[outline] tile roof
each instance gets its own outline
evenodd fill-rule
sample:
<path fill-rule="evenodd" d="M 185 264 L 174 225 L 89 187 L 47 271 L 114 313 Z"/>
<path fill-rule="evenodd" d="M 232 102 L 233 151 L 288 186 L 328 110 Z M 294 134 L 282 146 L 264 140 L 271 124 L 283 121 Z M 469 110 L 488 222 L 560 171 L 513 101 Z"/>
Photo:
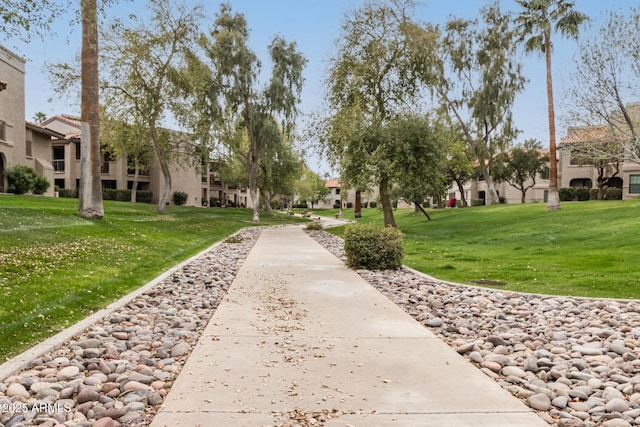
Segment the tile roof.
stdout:
<path fill-rule="evenodd" d="M 570 127 L 567 132 L 567 136 L 561 139 L 561 144 L 574 144 L 584 142 L 610 142 L 620 140 L 615 135 L 610 126 L 604 125 L 598 126 Z"/>
<path fill-rule="evenodd" d="M 339 180 L 337 179 L 332 179 L 330 180 L 326 180 L 325 183 L 325 187 L 332 188 L 341 188 L 341 184 Z"/>

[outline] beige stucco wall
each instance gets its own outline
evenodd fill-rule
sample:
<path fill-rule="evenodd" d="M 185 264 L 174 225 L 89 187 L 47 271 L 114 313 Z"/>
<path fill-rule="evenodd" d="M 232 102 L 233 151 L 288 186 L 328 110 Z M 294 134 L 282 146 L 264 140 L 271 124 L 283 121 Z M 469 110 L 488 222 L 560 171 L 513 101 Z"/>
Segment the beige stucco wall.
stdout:
<path fill-rule="evenodd" d="M 5 139 L 0 140 L 0 156 L 2 157 L 4 169 L 19 164 L 25 164 L 26 158 L 25 135 L 25 112 L 24 89 L 25 61 L 12 52 L 0 46 L 0 79 L 8 83 L 6 89 L 0 92 L 0 121 L 5 122 Z M 6 189 L 6 177 L 0 176 L 3 182 L 2 188 Z"/>

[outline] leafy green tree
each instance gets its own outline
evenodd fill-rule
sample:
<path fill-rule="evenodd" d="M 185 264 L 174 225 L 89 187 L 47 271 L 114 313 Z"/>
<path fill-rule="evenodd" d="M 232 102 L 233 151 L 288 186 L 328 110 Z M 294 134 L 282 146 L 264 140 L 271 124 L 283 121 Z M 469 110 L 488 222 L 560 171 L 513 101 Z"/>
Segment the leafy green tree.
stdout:
<path fill-rule="evenodd" d="M 445 160 L 443 162 L 443 169 L 446 175 L 449 184 L 455 183 L 461 195 L 461 202 L 464 207 L 468 206 L 464 189 L 464 184 L 472 178 L 473 174 L 473 155 L 465 141 L 463 136 L 458 136 L 456 132 L 451 132 L 447 147 Z"/>
<path fill-rule="evenodd" d="M 155 159 L 154 153 L 154 149 L 151 143 L 151 135 L 145 123 L 135 116 L 129 116 L 128 111 L 124 109 L 116 108 L 112 108 L 112 114 L 118 114 L 117 118 L 108 116 L 104 114 L 101 119 L 103 126 L 101 133 L 101 144 L 104 150 L 108 150 L 113 158 L 122 158 L 126 159 L 128 169 L 134 170 L 130 201 L 135 203 L 137 200 L 137 191 L 141 172 L 152 166 Z"/>
<path fill-rule="evenodd" d="M 312 210 L 314 205 L 325 198 L 330 193 L 330 189 L 326 185 L 325 180 L 319 175 L 310 169 L 305 165 L 301 178 L 297 184 L 296 192 L 300 200 L 310 201 L 312 205 Z"/>
<path fill-rule="evenodd" d="M 422 27 L 414 26 L 410 28 L 414 53 L 414 70 L 459 125 L 470 149 L 477 160 L 488 187 L 491 203 L 498 204 L 499 198 L 490 173 L 491 164 L 496 154 L 505 150 L 517 134 L 512 118 L 512 108 L 515 97 L 524 87 L 525 80 L 521 73 L 521 66 L 516 60 L 516 35 L 511 27 L 510 16 L 501 12 L 496 2 L 481 9 L 481 21 L 473 20 L 451 19 L 446 25 L 443 32 L 429 25 Z"/>
<path fill-rule="evenodd" d="M 498 183 L 504 181 L 521 192 L 521 203 L 525 203 L 527 190 L 535 186 L 536 180 L 544 171 L 548 160 L 548 156 L 541 153 L 542 147 L 540 142 L 534 139 L 528 139 L 523 144 L 515 146 L 507 153 L 500 153 L 494 162 L 492 173 Z"/>
<path fill-rule="evenodd" d="M 340 37 L 337 42 L 337 54 L 331 59 L 327 84 L 328 90 L 329 118 L 321 129 L 321 138 L 331 163 L 343 172 L 341 177 L 347 186 L 355 188 L 367 188 L 373 184 L 378 185 L 385 226 L 396 226 L 390 197 L 393 175 L 388 167 L 390 160 L 384 139 L 384 128 L 391 119 L 406 110 L 418 94 L 418 80 L 410 70 L 412 54 L 408 44 L 408 36 L 405 30 L 410 20 L 409 15 L 414 6 L 412 0 L 390 0 L 386 2 L 369 1 L 359 8 L 346 14 L 342 24 Z"/>
<path fill-rule="evenodd" d="M 6 39 L 17 37 L 26 42 L 31 41 L 31 37 L 35 35 L 41 38 L 51 35 L 51 24 L 58 18 L 65 13 L 72 4 L 70 0 L 61 2 L 60 0 L 4 0 L 0 5 L 0 31 Z"/>
<path fill-rule="evenodd" d="M 515 0 L 523 8 L 516 20 L 521 40 L 526 40 L 524 49 L 528 52 L 540 52 L 544 54 L 546 65 L 546 77 L 548 108 L 550 161 L 549 190 L 547 210 L 553 210 L 560 209 L 560 203 L 558 191 L 555 116 L 553 94 L 551 57 L 552 53 L 551 35 L 554 30 L 562 35 L 577 38 L 580 25 L 589 18 L 585 15 L 573 9 L 576 2 L 568 0 Z"/>
<path fill-rule="evenodd" d="M 275 216 L 271 208 L 271 201 L 278 196 L 285 200 L 293 201 L 295 190 L 295 183 L 302 173 L 304 166 L 304 161 L 301 154 L 295 150 L 292 142 L 287 140 L 280 140 L 278 144 L 271 144 L 265 152 L 260 165 L 260 171 L 258 180 L 264 208 L 271 216 Z"/>
<path fill-rule="evenodd" d="M 385 138 L 385 145 L 390 148 L 388 155 L 392 162 L 389 166 L 392 173 L 397 195 L 409 203 L 413 203 L 417 212 L 421 212 L 430 220 L 429 216 L 422 206 L 425 197 L 433 187 L 447 187 L 446 180 L 442 167 L 445 156 L 446 140 L 447 134 L 442 124 L 428 115 L 405 115 L 391 121 L 385 130 L 388 134 Z"/>
<path fill-rule="evenodd" d="M 176 135 L 160 127 L 165 114 L 172 109 L 175 92 L 172 76 L 185 60 L 184 55 L 193 45 L 197 23 L 201 16 L 201 8 L 197 6 L 191 9 L 181 6 L 176 6 L 169 0 L 150 0 L 149 4 L 151 15 L 147 21 L 139 21 L 135 16 L 131 17 L 133 23 L 130 27 L 117 20 L 104 35 L 105 40 L 103 62 L 108 72 L 109 78 L 104 85 L 106 104 L 114 116 L 117 110 L 126 110 L 136 125 L 143 125 L 147 129 L 164 178 L 164 187 L 157 206 L 157 212 L 163 212 L 171 194 L 171 175 L 169 166 L 173 150 L 177 150 Z"/>
<path fill-rule="evenodd" d="M 274 123 L 278 124 L 280 131 L 288 138 L 293 129 L 297 115 L 300 94 L 303 82 L 302 71 L 307 62 L 294 43 L 288 43 L 280 36 L 274 37 L 268 48 L 272 67 L 270 79 L 265 87 L 260 87 L 260 73 L 263 66 L 249 46 L 249 30 L 244 14 L 233 13 L 230 3 L 221 5 L 209 37 L 203 35 L 199 41 L 208 62 L 204 62 L 194 53 L 190 54 L 189 64 L 178 77 L 188 100 L 189 110 L 183 111 L 182 119 L 202 140 L 217 141 L 231 148 L 236 143 L 239 129 L 243 130 L 249 142 L 245 165 L 248 177 L 249 194 L 253 207 L 253 222 L 259 222 L 258 180 L 261 159 L 266 148 L 278 132 L 274 132 Z"/>

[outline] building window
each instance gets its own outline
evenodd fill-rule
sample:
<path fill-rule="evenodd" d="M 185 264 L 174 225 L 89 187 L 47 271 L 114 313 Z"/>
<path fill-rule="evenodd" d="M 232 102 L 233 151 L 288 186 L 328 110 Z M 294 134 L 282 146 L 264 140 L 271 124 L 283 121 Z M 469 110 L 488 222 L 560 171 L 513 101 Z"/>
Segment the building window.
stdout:
<path fill-rule="evenodd" d="M 630 175 L 629 186 L 629 193 L 632 194 L 640 194 L 640 175 Z"/>
<path fill-rule="evenodd" d="M 544 180 L 548 180 L 550 177 L 550 171 L 549 167 L 545 167 L 541 174 L 540 173 L 540 178 Z"/>
<path fill-rule="evenodd" d="M 80 142 L 76 142 L 75 145 L 75 156 L 76 160 L 80 160 L 81 158 L 81 144 Z"/>
<path fill-rule="evenodd" d="M 31 157 L 33 156 L 32 151 L 32 142 L 31 140 L 27 140 L 26 143 L 26 155 L 27 157 Z"/>
<path fill-rule="evenodd" d="M 59 172 L 65 172 L 65 154 L 63 145 L 57 147 L 53 147 L 53 161 L 54 171 Z"/>
<path fill-rule="evenodd" d="M 6 135 L 6 125 L 4 121 L 0 121 L 0 140 L 6 141 L 7 140 Z"/>
<path fill-rule="evenodd" d="M 338 195 L 340 194 L 340 188 L 336 188 L 335 190 L 335 194 Z"/>

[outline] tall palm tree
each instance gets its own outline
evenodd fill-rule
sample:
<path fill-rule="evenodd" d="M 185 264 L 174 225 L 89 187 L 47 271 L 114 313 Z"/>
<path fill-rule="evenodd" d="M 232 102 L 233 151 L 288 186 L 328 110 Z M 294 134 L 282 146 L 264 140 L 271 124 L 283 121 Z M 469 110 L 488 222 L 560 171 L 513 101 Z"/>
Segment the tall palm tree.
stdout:
<path fill-rule="evenodd" d="M 587 16 L 573 9 L 575 2 L 570 0 L 515 0 L 523 8 L 516 19 L 521 41 L 525 41 L 525 52 L 541 52 L 545 55 L 546 65 L 546 76 L 548 107 L 550 163 L 549 185 L 547 210 L 553 210 L 560 209 L 557 174 L 556 140 L 554 103 L 553 96 L 551 58 L 552 49 L 551 34 L 553 29 L 563 36 L 577 38 L 579 27 L 584 21 L 588 20 Z"/>
<path fill-rule="evenodd" d="M 81 70 L 81 171 L 78 211 L 79 216 L 94 218 L 102 218 L 104 214 L 102 197 L 100 165 L 99 120 L 99 86 L 98 63 L 98 37 L 97 0 L 81 0 L 82 29 Z"/>

